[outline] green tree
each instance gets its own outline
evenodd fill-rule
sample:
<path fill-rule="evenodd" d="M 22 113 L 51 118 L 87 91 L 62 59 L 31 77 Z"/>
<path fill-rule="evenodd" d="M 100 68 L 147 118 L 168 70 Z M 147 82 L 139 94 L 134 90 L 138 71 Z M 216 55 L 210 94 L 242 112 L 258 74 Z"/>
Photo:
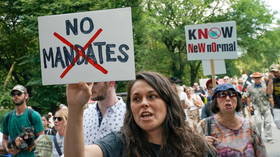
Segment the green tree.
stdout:
<path fill-rule="evenodd" d="M 187 61 L 186 54 L 184 26 L 194 24 L 227 21 L 233 20 L 237 22 L 238 42 L 239 46 L 247 50 L 256 37 L 266 31 L 266 26 L 272 22 L 272 16 L 262 2 L 258 0 L 233 0 L 229 1 L 211 0 L 194 0 L 182 1 L 160 0 L 146 0 L 145 4 L 149 17 L 155 19 L 151 21 L 154 32 L 152 33 L 154 38 L 165 45 L 166 48 L 169 53 L 168 57 L 170 57 L 170 64 L 168 65 L 171 75 L 174 75 L 180 78 L 185 78 L 186 74 L 188 74 L 187 79 L 190 79 L 190 84 L 193 84 L 198 78 L 202 76 L 200 70 L 201 61 Z M 236 64 L 229 63 L 232 67 Z M 236 69 L 231 72 L 236 72 Z M 228 8 L 224 9 L 226 5 Z M 156 62 L 150 62 L 153 64 Z"/>
<path fill-rule="evenodd" d="M 132 1 L 128 0 L 110 1 L 99 1 L 83 0 L 79 1 L 69 0 L 61 0 L 57 1 L 51 0 L 45 1 L 47 0 L 2 0 L 0 3 L 0 32 L 1 36 L 0 41 L 0 53 L 2 54 L 0 57 L 1 66 L 0 75 L 0 81 L 3 93 L 0 99 L 1 106 L 5 106 L 7 108 L 14 108 L 10 100 L 10 89 L 16 84 L 21 84 L 27 86 L 31 94 L 31 98 L 28 104 L 42 113 L 45 113 L 49 111 L 54 111 L 60 103 L 65 104 L 65 86 L 42 86 L 40 67 L 40 60 L 38 34 L 38 22 L 37 20 L 38 16 L 55 15 L 55 14 L 72 13 L 86 11 L 126 7 L 131 6 L 133 13 L 133 20 L 136 26 L 141 17 L 140 14 L 141 6 L 139 8 L 140 0 L 136 0 Z M 141 36 L 141 31 L 135 31 L 135 35 Z M 136 38 L 136 39 L 137 44 L 142 42 Z"/>

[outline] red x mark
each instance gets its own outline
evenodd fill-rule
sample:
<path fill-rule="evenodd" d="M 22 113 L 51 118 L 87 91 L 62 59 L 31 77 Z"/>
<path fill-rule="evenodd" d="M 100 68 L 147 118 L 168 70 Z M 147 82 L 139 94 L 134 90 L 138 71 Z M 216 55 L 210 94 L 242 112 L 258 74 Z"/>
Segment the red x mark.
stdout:
<path fill-rule="evenodd" d="M 100 28 L 92 37 L 84 46 L 80 51 L 78 48 L 68 41 L 63 37 L 57 33 L 55 32 L 52 34 L 56 37 L 62 42 L 67 45 L 71 48 L 75 50 L 77 53 L 77 54 L 74 58 L 72 62 L 63 72 L 60 76 L 61 80 L 75 64 L 78 60 L 80 56 L 84 57 L 88 62 L 103 73 L 106 74 L 108 73 L 108 71 L 98 64 L 97 64 L 90 58 L 83 53 L 88 47 L 98 36 L 103 30 Z"/>

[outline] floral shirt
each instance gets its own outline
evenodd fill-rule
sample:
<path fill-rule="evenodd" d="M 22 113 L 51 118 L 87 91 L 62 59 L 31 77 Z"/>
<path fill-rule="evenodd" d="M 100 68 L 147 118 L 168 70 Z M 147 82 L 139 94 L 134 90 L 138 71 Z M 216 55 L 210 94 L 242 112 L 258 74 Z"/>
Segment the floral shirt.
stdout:
<path fill-rule="evenodd" d="M 113 131 L 119 131 L 120 129 L 123 125 L 124 116 L 126 111 L 126 105 L 121 97 L 118 97 L 118 102 L 114 105 L 108 108 L 104 116 L 101 119 L 100 117 L 97 105 L 97 103 L 90 104 L 88 108 L 84 111 L 83 119 L 84 135 L 85 136 L 84 141 L 87 145 L 95 143 L 98 140 L 102 138 Z"/>
<path fill-rule="evenodd" d="M 219 140 L 215 141 L 213 145 L 216 149 L 217 153 L 217 157 L 267 157 L 266 150 L 263 142 L 260 136 L 257 132 L 256 128 L 249 120 L 245 119 L 242 118 L 242 126 L 238 129 L 236 130 L 230 129 L 226 127 L 221 124 L 216 120 L 215 116 L 213 116 L 208 118 L 208 120 L 204 119 L 199 124 L 200 132 L 207 136 L 212 136 L 218 139 Z M 209 121 L 211 125 L 207 125 L 207 121 Z M 207 126 L 211 127 L 210 131 L 208 129 Z M 208 135 L 208 133 L 209 131 L 210 133 L 210 135 Z"/>

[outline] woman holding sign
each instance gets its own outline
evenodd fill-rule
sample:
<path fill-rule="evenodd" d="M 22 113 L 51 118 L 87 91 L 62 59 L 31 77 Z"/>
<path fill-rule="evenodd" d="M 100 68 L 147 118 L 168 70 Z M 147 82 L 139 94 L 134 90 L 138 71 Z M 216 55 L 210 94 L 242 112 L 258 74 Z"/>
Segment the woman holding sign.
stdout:
<path fill-rule="evenodd" d="M 94 145 L 84 146 L 83 141 L 82 123 L 83 113 L 83 107 L 89 99 L 91 94 L 91 84 L 81 83 L 68 85 L 67 90 L 67 99 L 69 107 L 69 116 L 65 144 L 65 156 L 70 157 L 82 157 L 86 156 L 91 157 L 145 157 L 168 157 L 172 156 L 179 157 L 201 157 L 208 153 L 208 146 L 206 141 L 198 134 L 193 132 L 185 120 L 185 115 L 177 95 L 168 79 L 157 73 L 151 72 L 144 72 L 136 75 L 136 80 L 132 81 L 128 88 L 127 107 L 127 112 L 125 116 L 124 126 L 120 132 L 109 134 Z"/>

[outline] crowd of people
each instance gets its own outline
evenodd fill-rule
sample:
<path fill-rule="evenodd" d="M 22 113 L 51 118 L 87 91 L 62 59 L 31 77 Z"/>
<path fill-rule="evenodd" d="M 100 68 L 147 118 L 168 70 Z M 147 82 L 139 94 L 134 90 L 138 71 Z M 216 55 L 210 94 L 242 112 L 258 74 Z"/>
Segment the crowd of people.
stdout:
<path fill-rule="evenodd" d="M 17 84 L 11 91 L 11 96 L 15 106 L 14 110 L 6 114 L 3 121 L 2 154 L 10 155 L 18 157 L 63 157 L 80 157 L 84 156 L 95 157 L 127 157 L 131 156 L 146 157 L 163 157 L 168 156 L 189 157 L 233 157 L 266 157 L 267 153 L 264 142 L 274 143 L 272 132 L 273 121 L 280 130 L 280 66 L 274 63 L 269 69 L 269 73 L 265 74 L 256 71 L 248 77 L 232 78 L 226 76 L 221 80 L 207 80 L 204 87 L 195 82 L 192 87 L 183 85 L 181 81 L 174 78 L 168 78 L 156 72 L 141 72 L 136 75 L 136 80 L 131 81 L 127 91 L 126 102 L 116 94 L 116 81 L 72 84 L 67 86 L 66 92 L 67 98 L 67 106 L 63 105 L 55 112 L 54 116 L 50 113 L 42 116 L 37 112 L 27 106 L 29 96 L 25 87 Z"/>

